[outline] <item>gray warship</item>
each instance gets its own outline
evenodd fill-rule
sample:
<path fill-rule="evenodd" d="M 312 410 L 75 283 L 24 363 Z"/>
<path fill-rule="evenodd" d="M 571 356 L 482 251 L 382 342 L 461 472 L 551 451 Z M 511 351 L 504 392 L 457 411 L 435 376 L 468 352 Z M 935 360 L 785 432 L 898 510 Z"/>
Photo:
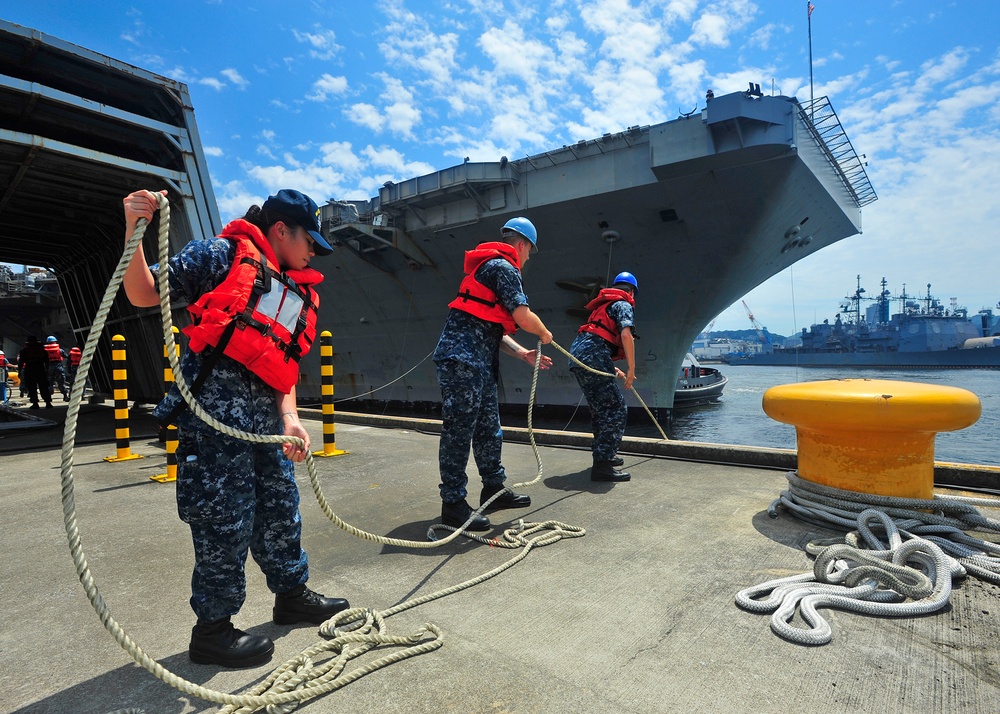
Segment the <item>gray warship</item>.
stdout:
<path fill-rule="evenodd" d="M 538 229 L 540 251 L 525 268 L 524 281 L 530 303 L 561 345 L 568 348 L 584 318 L 583 305 L 619 271 L 630 270 L 639 278 L 637 313 L 639 334 L 636 389 L 651 409 L 671 409 L 685 353 L 706 323 L 748 291 L 805 256 L 861 231 L 861 208 L 877 198 L 860 159 L 827 97 L 804 102 L 788 96 L 767 96 L 753 83 L 747 90 L 708 98 L 704 107 L 657 125 L 636 126 L 530 156 L 462 163 L 430 174 L 385 184 L 376 196 L 362 200 L 332 200 L 322 208 L 323 230 L 340 249 L 323 261 L 321 328 L 333 333 L 335 400 L 413 405 L 440 401 L 431 353 L 462 274 L 463 251 L 498 236 L 501 225 L 512 216 L 526 215 Z M 167 186 L 172 197 L 171 253 L 196 236 L 216 234 L 222 227 L 186 85 L 26 28 L 0 20 L 0 179 L 5 187 L 0 203 L 0 261 L 46 266 L 56 274 L 71 323 L 59 341 L 82 343 L 122 247 L 121 197 L 136 188 Z M 148 347 L 162 342 L 156 311 L 134 309 L 120 296 L 116 301 L 90 378 L 98 391 L 111 392 L 110 334 L 121 333 L 130 344 L 129 390 L 131 399 L 156 401 L 163 393 L 162 354 Z M 578 406 L 581 391 L 555 351 L 556 367 L 538 378 L 537 403 L 540 407 Z M 500 398 L 506 406 L 523 406 L 529 401 L 531 370 L 515 364 L 501 366 Z M 303 361 L 298 396 L 307 403 L 322 398 L 318 348 Z M 146 255 L 156 255 L 152 229 L 146 239 Z M 174 323 L 183 326 L 186 315 L 178 308 Z"/>
<path fill-rule="evenodd" d="M 968 309 L 953 303 L 949 309 L 931 294 L 931 285 L 927 284 L 925 297 L 907 294 L 904 286 L 901 294 L 894 297 L 888 289 L 886 278 L 882 279 L 880 292 L 874 297 L 867 296 L 859 275 L 857 289 L 842 304 L 832 323 L 828 320 L 802 329 L 800 346 L 786 347 L 776 346 L 773 350 L 730 358 L 730 364 L 766 365 L 793 365 L 807 367 L 828 367 L 942 369 L 969 368 L 1000 369 L 1000 320 L 989 307 L 970 315 Z M 890 315 L 890 303 L 896 300 L 900 303 L 899 311 Z M 874 301 L 870 306 L 862 307 L 865 300 Z"/>

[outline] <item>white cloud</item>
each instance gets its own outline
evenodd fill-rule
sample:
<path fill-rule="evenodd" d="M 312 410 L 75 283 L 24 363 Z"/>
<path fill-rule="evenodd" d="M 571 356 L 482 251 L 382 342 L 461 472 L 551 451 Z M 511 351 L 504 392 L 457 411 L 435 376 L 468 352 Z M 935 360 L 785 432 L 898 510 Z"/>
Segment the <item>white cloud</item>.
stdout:
<path fill-rule="evenodd" d="M 236 69 L 228 68 L 220 72 L 229 82 L 241 89 L 245 89 L 250 83 L 244 78 L 241 75 Z"/>
<path fill-rule="evenodd" d="M 376 132 L 380 132 L 385 122 L 385 118 L 377 107 L 366 103 L 358 103 L 344 109 L 344 115 L 352 122 Z"/>
<path fill-rule="evenodd" d="M 354 153 L 350 142 L 327 142 L 320 147 L 321 161 L 326 165 L 335 167 L 349 175 L 355 175 L 361 172 L 364 167 L 360 158 Z"/>
<path fill-rule="evenodd" d="M 327 73 L 323 73 L 320 78 L 314 82 L 312 92 L 305 97 L 311 101 L 324 102 L 332 95 L 342 95 L 347 91 L 348 85 L 348 81 L 346 77 L 340 76 L 335 77 Z"/>
<path fill-rule="evenodd" d="M 210 87 L 220 92 L 225 87 L 224 83 L 216 78 L 202 78 L 197 80 L 197 83 L 206 86 Z"/>
<path fill-rule="evenodd" d="M 312 58 L 324 61 L 334 59 L 343 48 L 336 43 L 336 37 L 333 30 L 324 30 L 317 32 L 301 32 L 293 29 L 293 34 L 298 41 L 309 45 L 310 49 L 309 53 Z"/>

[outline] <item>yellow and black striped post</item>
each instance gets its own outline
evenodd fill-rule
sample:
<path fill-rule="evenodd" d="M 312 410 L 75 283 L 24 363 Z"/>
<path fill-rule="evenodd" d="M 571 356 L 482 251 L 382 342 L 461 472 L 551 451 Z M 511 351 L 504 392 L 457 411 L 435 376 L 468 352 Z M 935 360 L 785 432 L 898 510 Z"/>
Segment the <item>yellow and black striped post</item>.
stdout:
<path fill-rule="evenodd" d="M 114 462 L 143 458 L 142 455 L 130 453 L 130 444 L 128 420 L 128 403 L 125 338 L 121 335 L 115 335 L 112 340 L 113 380 L 115 407 L 116 435 L 116 456 L 103 457 L 105 461 Z"/>
<path fill-rule="evenodd" d="M 177 429 L 175 425 L 171 424 L 166 427 L 166 438 L 165 442 L 166 454 L 166 473 L 150 476 L 151 480 L 163 483 L 176 481 L 177 473 L 177 463 L 176 452 L 178 444 Z M 165 340 L 163 348 L 165 395 L 169 392 L 171 386 L 174 382 L 174 375 L 169 362 L 168 347 Z M 178 358 L 180 357 L 180 346 L 177 340 L 179 332 L 178 327 L 171 327 L 174 337 L 175 353 Z"/>
<path fill-rule="evenodd" d="M 321 375 L 323 426 L 323 450 L 313 452 L 314 456 L 321 456 L 326 457 L 350 453 L 337 448 L 335 436 L 334 406 L 333 402 L 334 390 L 333 378 L 334 374 L 332 333 L 328 331 L 322 331 L 320 338 Z"/>

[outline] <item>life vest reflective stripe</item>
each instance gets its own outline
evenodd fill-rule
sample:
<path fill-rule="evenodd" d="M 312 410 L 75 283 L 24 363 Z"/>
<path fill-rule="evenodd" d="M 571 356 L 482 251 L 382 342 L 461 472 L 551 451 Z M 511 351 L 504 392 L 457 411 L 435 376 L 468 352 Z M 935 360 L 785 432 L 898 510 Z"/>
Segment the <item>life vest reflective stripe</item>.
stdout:
<path fill-rule="evenodd" d="M 464 265 L 465 277 L 460 285 L 457 297 L 450 303 L 448 307 L 461 310 L 486 321 L 501 324 L 505 334 L 512 334 L 517 331 L 518 327 L 511 314 L 497 299 L 495 292 L 475 279 L 475 273 L 486 261 L 501 257 L 511 263 L 520 273 L 520 260 L 514 246 L 500 242 L 489 242 L 481 244 L 474 250 L 466 251 Z"/>
<path fill-rule="evenodd" d="M 310 286 L 322 281 L 322 275 L 313 269 L 283 273 L 276 269 L 273 253 L 258 228 L 241 219 L 228 225 L 221 236 L 235 242 L 235 256 L 228 275 L 216 288 L 204 294 L 188 308 L 194 322 L 183 330 L 189 339 L 189 349 L 200 354 L 206 347 L 221 348 L 225 355 L 241 363 L 270 386 L 287 394 L 297 383 L 299 375 L 298 362 L 309 350 L 315 338 L 319 297 Z M 221 340 L 229 323 L 234 323 L 228 340 Z M 268 245 L 269 257 L 263 254 L 257 243 Z"/>
<path fill-rule="evenodd" d="M 77 347 L 72 347 L 69 353 L 70 362 L 72 366 L 79 366 L 82 359 L 82 350 Z"/>
<path fill-rule="evenodd" d="M 50 363 L 57 363 L 62 362 L 63 358 L 61 352 L 60 345 L 56 342 L 44 344 L 44 348 L 47 354 Z"/>
<path fill-rule="evenodd" d="M 608 342 L 615 348 L 612 352 L 612 360 L 620 360 L 625 358 L 621 334 L 616 322 L 608 314 L 607 309 L 613 303 L 623 300 L 634 306 L 634 298 L 626 291 L 614 288 L 604 288 L 599 292 L 598 296 L 587 304 L 586 308 L 592 311 L 588 321 L 579 328 L 578 333 L 589 332 L 602 338 Z"/>

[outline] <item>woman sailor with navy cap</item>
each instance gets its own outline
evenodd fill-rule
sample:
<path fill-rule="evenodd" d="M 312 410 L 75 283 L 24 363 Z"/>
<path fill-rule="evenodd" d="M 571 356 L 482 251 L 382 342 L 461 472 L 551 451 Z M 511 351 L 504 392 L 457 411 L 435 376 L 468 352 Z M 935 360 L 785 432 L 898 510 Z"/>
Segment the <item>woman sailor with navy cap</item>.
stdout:
<path fill-rule="evenodd" d="M 231 667 L 254 667 L 269 661 L 275 647 L 269 637 L 245 634 L 230 622 L 245 601 L 245 562 L 248 551 L 264 572 L 268 588 L 276 594 L 272 617 L 276 624 L 321 623 L 349 606 L 345 599 L 324 597 L 307 588 L 308 558 L 301 546 L 301 519 L 293 463 L 304 460 L 311 442 L 297 415 L 295 386 L 298 380 L 298 362 L 315 340 L 318 297 L 314 288 L 324 277 L 310 265 L 313 256 L 330 254 L 333 249 L 319 231 L 319 207 L 307 195 L 285 188 L 225 227 L 218 237 L 192 240 L 168 261 L 170 299 L 186 301 L 193 323 L 183 329 L 189 343 L 180 368 L 205 411 L 234 429 L 261 434 L 282 434 L 303 439 L 304 448 L 288 444 L 251 444 L 216 432 L 187 410 L 175 384 L 154 412 L 161 422 L 178 426 L 177 502 L 179 515 L 191 528 L 195 559 L 190 603 L 198 619 L 192 633 L 188 654 L 193 662 Z M 123 277 L 127 298 L 138 308 L 159 305 L 155 276 L 160 266 L 147 266 L 141 244 Z M 127 238 L 141 218 L 151 220 L 158 207 L 156 194 L 141 189 L 124 198 Z"/>

